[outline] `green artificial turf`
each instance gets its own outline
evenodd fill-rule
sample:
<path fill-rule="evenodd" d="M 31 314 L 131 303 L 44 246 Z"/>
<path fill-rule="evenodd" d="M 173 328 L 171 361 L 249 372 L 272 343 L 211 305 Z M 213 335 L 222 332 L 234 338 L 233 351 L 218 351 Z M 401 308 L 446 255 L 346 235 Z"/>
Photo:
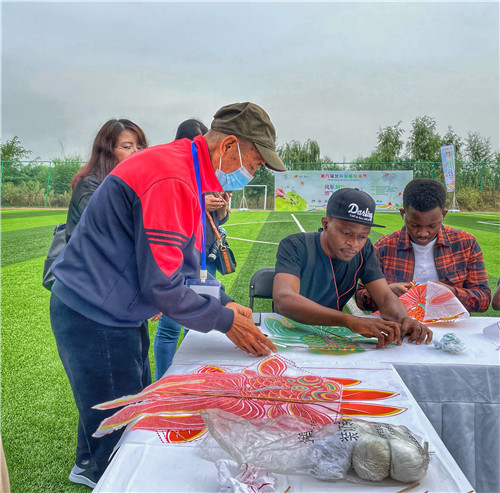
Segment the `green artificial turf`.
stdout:
<path fill-rule="evenodd" d="M 258 234 L 254 231 L 255 225 L 251 224 L 231 226 L 229 224 L 225 227 L 230 237 L 245 238 L 252 236 L 259 242 L 266 243 L 250 243 L 232 239 L 228 240 L 231 247 L 237 249 L 237 261 L 240 262 L 240 248 L 245 244 L 244 248 L 247 252 L 245 263 L 241 262 L 241 266 L 236 270 L 237 277 L 233 279 L 228 292 L 236 301 L 246 306 L 249 302 L 249 283 L 253 273 L 263 267 L 274 266 L 277 248 L 280 239 L 297 231 L 297 227 L 290 217 L 286 217 L 281 213 L 265 213 L 267 218 L 266 224 L 259 224 Z M 271 311 L 271 301 L 256 300 L 254 311 Z M 220 279 L 226 285 L 227 275 Z"/>
<path fill-rule="evenodd" d="M 25 211 L 23 212 L 18 212 L 7 214 L 2 214 L 1 225 L 1 232 L 37 227 L 46 226 L 52 226 L 52 230 L 56 224 L 66 222 L 67 212 L 65 211 L 43 211 L 31 213 L 31 216 Z M 47 212 L 53 212 L 57 214 L 47 214 Z"/>
<path fill-rule="evenodd" d="M 1 292 L 1 430 L 13 493 L 58 492 L 79 492 L 90 491 L 86 487 L 70 483 L 67 478 L 73 464 L 76 441 L 77 413 L 68 381 L 59 358 L 49 319 L 49 293 L 41 285 L 43 262 L 51 240 L 54 224 L 65 221 L 66 211 L 28 211 L 10 210 L 2 211 Z M 227 292 L 239 303 L 248 305 L 249 279 L 259 268 L 274 265 L 277 245 L 282 238 L 300 230 L 290 213 L 275 212 L 234 211 L 225 227 L 238 263 L 235 274 L 217 277 L 226 285 Z M 496 281 L 500 273 L 500 227 L 495 224 L 500 222 L 500 214 L 462 214 L 448 214 L 445 224 L 465 229 L 476 235 L 483 251 L 492 289 L 496 288 Z M 403 224 L 398 213 L 377 213 L 376 222 L 386 225 L 386 229 L 372 228 L 370 238 L 374 242 L 382 235 L 398 229 Z M 295 216 L 306 231 L 314 231 L 321 226 L 321 213 L 296 213 Z M 267 300 L 255 300 L 255 311 L 271 311 L 271 302 Z M 150 323 L 151 348 L 150 353 L 151 368 L 154 373 L 153 343 L 157 323 Z M 495 316 L 499 314 L 490 308 L 483 316 Z M 254 243 L 242 240 L 255 240 L 262 243 Z"/>
<path fill-rule="evenodd" d="M 65 218 L 67 214 L 67 209 L 1 209 L 1 218 L 2 222 L 7 219 L 20 218 L 28 217 L 35 218 L 40 218 L 44 216 L 61 216 Z"/>
<path fill-rule="evenodd" d="M 32 259 L 38 258 L 42 256 L 46 256 L 54 230 L 53 224 L 48 226 L 42 226 L 34 228 L 7 231 L 1 233 L 1 265 L 2 267 Z"/>
<path fill-rule="evenodd" d="M 39 258 L 2 267 L 1 298 L 2 311 L 1 380 L 1 419 L 3 444 L 9 469 L 12 492 L 73 491 L 85 491 L 83 487 L 73 486 L 66 480 L 71 468 L 76 444 L 76 432 L 77 414 L 70 387 L 58 355 L 56 345 L 51 330 L 48 310 L 50 293 L 41 286 L 40 277 L 43 259 Z"/>

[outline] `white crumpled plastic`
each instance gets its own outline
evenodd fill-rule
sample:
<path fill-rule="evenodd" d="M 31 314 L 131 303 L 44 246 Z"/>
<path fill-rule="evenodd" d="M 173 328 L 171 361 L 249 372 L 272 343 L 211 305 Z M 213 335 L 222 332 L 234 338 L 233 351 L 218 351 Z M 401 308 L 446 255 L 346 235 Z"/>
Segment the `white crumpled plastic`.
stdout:
<path fill-rule="evenodd" d="M 465 351 L 465 344 L 453 333 L 446 333 L 439 342 L 435 341 L 433 342 L 435 349 L 441 349 L 447 352 L 454 354 L 459 354 Z"/>
<path fill-rule="evenodd" d="M 309 458 L 312 464 L 308 472 L 312 476 L 321 480 L 328 481 L 340 479 L 344 479 L 347 475 L 352 463 L 352 453 L 355 441 L 344 441 L 339 433 L 334 434 L 318 441 L 311 447 Z"/>
<path fill-rule="evenodd" d="M 254 493 L 257 491 L 260 493 L 272 493 L 285 491 L 287 487 L 285 479 L 255 465 L 246 463 L 239 465 L 234 461 L 221 459 L 216 461 L 216 465 L 218 470 L 218 482 L 220 486 L 220 493 Z"/>
<path fill-rule="evenodd" d="M 289 415 L 283 415 L 273 419 L 268 418 L 247 420 L 233 414 L 217 409 L 207 409 L 200 413 L 206 424 L 211 436 L 215 439 L 222 449 L 240 464 L 249 463 L 272 472 L 283 474 L 306 474 L 310 465 L 309 457 L 309 450 L 315 439 L 332 434 L 338 429 L 338 424 L 332 423 L 322 428 L 306 419 Z M 200 445 L 200 453 L 205 459 L 214 461 L 218 459 L 228 457 L 222 451 L 218 452 L 212 440 L 207 438 Z"/>

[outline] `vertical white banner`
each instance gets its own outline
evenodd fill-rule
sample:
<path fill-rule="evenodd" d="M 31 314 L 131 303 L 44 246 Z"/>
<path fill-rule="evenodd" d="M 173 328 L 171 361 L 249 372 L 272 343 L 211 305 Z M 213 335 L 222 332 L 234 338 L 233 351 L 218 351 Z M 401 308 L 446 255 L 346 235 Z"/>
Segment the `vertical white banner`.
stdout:
<path fill-rule="evenodd" d="M 455 189 L 455 154 L 453 145 L 446 146 L 441 146 L 441 156 L 444 176 L 447 192 L 453 192 Z"/>

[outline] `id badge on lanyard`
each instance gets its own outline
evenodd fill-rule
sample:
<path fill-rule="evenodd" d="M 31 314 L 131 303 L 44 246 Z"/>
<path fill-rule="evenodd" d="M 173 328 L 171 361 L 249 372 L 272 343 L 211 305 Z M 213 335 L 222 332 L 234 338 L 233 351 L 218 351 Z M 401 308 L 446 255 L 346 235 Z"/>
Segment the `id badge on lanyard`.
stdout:
<path fill-rule="evenodd" d="M 203 194 L 201 192 L 201 177 L 200 168 L 196 145 L 192 141 L 192 153 L 195 170 L 198 192 L 198 196 L 201 209 L 202 237 L 200 271 L 200 279 L 187 279 L 185 284 L 196 292 L 195 293 L 209 295 L 215 297 L 220 300 L 221 296 L 221 283 L 214 279 L 207 279 L 206 258 L 206 225 L 205 202 Z"/>

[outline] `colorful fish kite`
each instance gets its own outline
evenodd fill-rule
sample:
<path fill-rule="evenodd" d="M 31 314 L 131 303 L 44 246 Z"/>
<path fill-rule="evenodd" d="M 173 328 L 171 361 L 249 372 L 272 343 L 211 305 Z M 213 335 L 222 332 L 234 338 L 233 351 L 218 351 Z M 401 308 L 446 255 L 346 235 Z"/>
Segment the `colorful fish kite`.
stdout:
<path fill-rule="evenodd" d="M 453 321 L 465 319 L 470 316 L 467 310 L 451 291 L 444 286 L 431 281 L 426 284 L 418 285 L 412 288 L 400 297 L 410 317 L 424 323 L 431 323 Z M 373 313 L 377 315 L 381 312 L 377 311 Z"/>
<path fill-rule="evenodd" d="M 299 370 L 292 362 L 278 356 L 272 356 L 245 369 L 240 373 L 229 373 L 217 366 L 203 366 L 196 373 L 165 376 L 136 395 L 128 396 L 97 405 L 95 409 L 107 410 L 122 407 L 118 412 L 103 421 L 94 435 L 99 437 L 126 426 L 128 431 L 136 429 L 151 430 L 161 434 L 164 442 L 171 443 L 191 441 L 199 438 L 207 431 L 199 411 L 213 408 L 220 409 L 248 419 L 273 418 L 282 415 L 292 415 L 305 418 L 322 426 L 339 420 L 339 416 L 384 416 L 398 414 L 406 410 L 402 408 L 370 402 L 391 398 L 399 394 L 389 391 L 346 388 L 360 384 L 360 380 L 323 377 L 311 374 L 291 375 L 286 372 L 291 369 Z"/>
<path fill-rule="evenodd" d="M 304 348 L 316 352 L 325 352 L 337 354 L 346 354 L 356 352 L 362 352 L 366 350 L 359 344 L 375 344 L 378 342 L 376 338 L 368 338 L 353 332 L 345 327 L 338 327 L 310 325 L 299 323 L 285 317 L 267 317 L 264 324 L 270 333 L 270 338 L 276 345 L 284 347 Z"/>

